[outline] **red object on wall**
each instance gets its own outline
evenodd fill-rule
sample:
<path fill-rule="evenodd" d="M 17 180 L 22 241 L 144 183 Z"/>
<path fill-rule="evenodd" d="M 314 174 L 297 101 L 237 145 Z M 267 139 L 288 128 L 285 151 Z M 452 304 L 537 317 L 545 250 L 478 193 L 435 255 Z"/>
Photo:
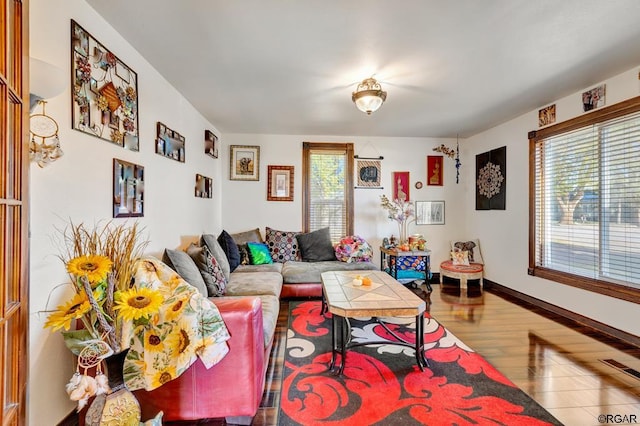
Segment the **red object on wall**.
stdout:
<path fill-rule="evenodd" d="M 398 200 L 404 197 L 404 201 L 410 201 L 409 192 L 409 171 L 403 171 L 401 172 L 394 172 L 392 185 L 393 189 L 393 200 Z"/>
<path fill-rule="evenodd" d="M 427 156 L 427 184 L 434 186 L 443 186 L 443 156 Z"/>

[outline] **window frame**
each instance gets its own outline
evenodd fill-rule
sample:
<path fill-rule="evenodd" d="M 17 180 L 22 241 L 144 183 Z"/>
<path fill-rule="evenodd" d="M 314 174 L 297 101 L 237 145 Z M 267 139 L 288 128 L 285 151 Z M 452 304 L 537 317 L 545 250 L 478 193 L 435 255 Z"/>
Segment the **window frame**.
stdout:
<path fill-rule="evenodd" d="M 534 276 L 600 294 L 635 303 L 640 303 L 640 289 L 635 288 L 602 280 L 585 277 L 536 265 L 535 255 L 536 217 L 536 143 L 540 140 L 604 122 L 640 111 L 640 95 L 622 102 L 590 112 L 586 114 L 542 129 L 528 132 L 529 146 L 529 259 L 528 274 Z"/>
<path fill-rule="evenodd" d="M 333 151 L 344 150 L 347 158 L 345 176 L 345 197 L 346 229 L 347 235 L 353 235 L 354 229 L 354 181 L 353 177 L 354 173 L 354 148 L 353 143 L 308 142 L 303 142 L 302 163 L 302 190 L 303 222 L 303 232 L 310 232 L 310 210 L 311 206 L 310 199 L 310 154 L 314 151 Z"/>

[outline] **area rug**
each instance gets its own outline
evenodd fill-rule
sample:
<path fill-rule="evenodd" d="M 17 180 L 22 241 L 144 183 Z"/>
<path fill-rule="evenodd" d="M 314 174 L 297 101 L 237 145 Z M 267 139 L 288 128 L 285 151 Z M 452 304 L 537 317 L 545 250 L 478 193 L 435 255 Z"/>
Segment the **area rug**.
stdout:
<path fill-rule="evenodd" d="M 331 314 L 320 315 L 321 303 L 317 301 L 291 302 L 279 415 L 279 425 L 447 425 L 562 425 L 557 420 L 486 361 L 436 321 L 427 315 L 425 319 L 425 347 L 429 366 L 422 371 L 416 366 L 414 349 L 402 346 L 384 345 L 361 346 L 348 350 L 343 374 L 339 376 L 328 370 L 331 359 Z M 369 318 L 351 320 L 353 340 L 358 342 L 388 340 L 390 336 L 384 328 Z M 414 339 L 415 318 L 388 319 L 390 330 L 410 341 Z"/>

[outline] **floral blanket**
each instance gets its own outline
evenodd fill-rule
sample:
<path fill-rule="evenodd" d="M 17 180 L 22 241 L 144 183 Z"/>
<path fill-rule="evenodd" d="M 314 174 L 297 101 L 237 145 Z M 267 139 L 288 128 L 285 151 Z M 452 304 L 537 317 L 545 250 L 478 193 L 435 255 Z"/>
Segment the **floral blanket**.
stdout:
<path fill-rule="evenodd" d="M 124 325 L 123 333 L 129 333 L 130 347 L 124 366 L 124 378 L 130 390 L 143 389 L 152 390 L 180 376 L 199 356 L 205 366 L 209 368 L 219 362 L 229 351 L 226 341 L 231 337 L 216 306 L 180 277 L 169 267 L 156 258 L 146 258 L 138 261 L 134 276 L 135 286 L 151 288 L 160 291 L 164 300 L 159 312 L 144 320 L 136 320 Z"/>

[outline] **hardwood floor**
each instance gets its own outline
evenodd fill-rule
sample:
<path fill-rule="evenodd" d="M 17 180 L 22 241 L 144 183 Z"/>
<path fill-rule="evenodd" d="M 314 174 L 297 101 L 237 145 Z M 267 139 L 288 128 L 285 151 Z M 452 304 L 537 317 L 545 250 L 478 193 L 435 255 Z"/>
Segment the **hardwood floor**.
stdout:
<path fill-rule="evenodd" d="M 606 424 L 640 424 L 640 379 L 601 360 L 612 360 L 640 372 L 640 349 L 536 307 L 488 290 L 481 292 L 477 284 L 472 282 L 466 295 L 456 285 L 446 283 L 442 286 L 433 284 L 433 292 L 429 294 L 420 289 L 414 291 L 428 301 L 428 309 L 431 315 L 470 347 L 479 353 L 559 420 L 569 426 L 584 426 Z M 252 425 L 277 425 L 277 417 L 289 303 L 283 300 L 278 322 L 263 402 Z M 204 420 L 194 424 L 209 425 L 223 425 L 223 420 Z M 600 415 L 611 415 L 608 419 L 597 420 Z"/>

